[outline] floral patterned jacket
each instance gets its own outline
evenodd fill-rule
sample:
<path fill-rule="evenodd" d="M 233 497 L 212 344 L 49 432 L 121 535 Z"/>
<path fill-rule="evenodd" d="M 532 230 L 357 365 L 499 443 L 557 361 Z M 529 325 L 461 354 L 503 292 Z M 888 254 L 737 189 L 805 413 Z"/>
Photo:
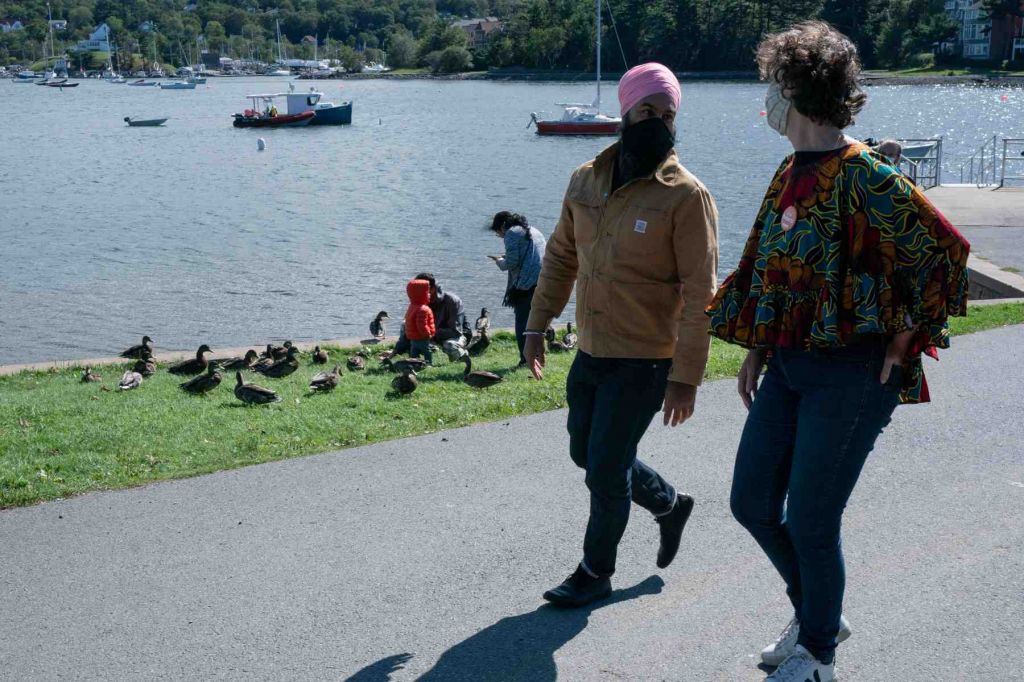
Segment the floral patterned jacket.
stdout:
<path fill-rule="evenodd" d="M 792 155 L 785 160 L 774 176 L 744 249 L 738 268 L 724 281 L 707 310 L 713 336 L 747 347 L 840 347 L 866 335 L 892 335 L 910 329 L 917 329 L 905 365 L 905 384 L 900 398 L 906 403 L 926 402 L 930 399 L 921 364 L 921 353 L 937 358 L 937 349 L 949 347 L 948 316 L 966 316 L 968 283 L 966 267 L 970 245 L 913 184 L 880 155 L 858 142 L 825 155 L 806 165 L 796 166 Z"/>

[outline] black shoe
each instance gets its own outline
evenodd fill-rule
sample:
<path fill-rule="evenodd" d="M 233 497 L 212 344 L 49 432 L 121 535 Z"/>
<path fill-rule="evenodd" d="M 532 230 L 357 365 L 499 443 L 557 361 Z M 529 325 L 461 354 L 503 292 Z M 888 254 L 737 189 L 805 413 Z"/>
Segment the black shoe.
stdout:
<path fill-rule="evenodd" d="M 679 494 L 675 505 L 669 513 L 656 519 L 660 527 L 660 545 L 657 558 L 657 567 L 663 569 L 668 567 L 674 559 L 679 548 L 682 534 L 694 506 L 694 500 L 687 495 Z"/>
<path fill-rule="evenodd" d="M 544 593 L 543 598 L 555 605 L 561 607 L 581 607 L 598 600 L 606 598 L 611 592 L 610 577 L 594 578 L 580 566 L 562 584 Z"/>

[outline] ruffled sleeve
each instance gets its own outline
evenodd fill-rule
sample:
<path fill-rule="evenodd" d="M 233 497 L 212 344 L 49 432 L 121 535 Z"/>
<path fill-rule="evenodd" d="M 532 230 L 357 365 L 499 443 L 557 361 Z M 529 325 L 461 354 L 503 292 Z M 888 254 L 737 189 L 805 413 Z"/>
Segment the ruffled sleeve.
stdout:
<path fill-rule="evenodd" d="M 917 330 L 909 351 L 909 369 L 903 397 L 904 402 L 926 402 L 930 398 L 919 359 L 921 352 L 937 358 L 937 349 L 949 347 L 948 317 L 966 315 L 969 285 L 967 267 L 970 244 L 913 183 L 874 153 L 865 151 L 863 155 L 868 162 L 866 182 L 857 183 L 851 196 L 854 202 L 854 220 L 861 228 L 854 240 L 855 247 L 864 246 L 865 254 L 874 253 L 883 275 L 892 286 L 884 317 L 886 332 L 892 335 L 912 328 Z"/>

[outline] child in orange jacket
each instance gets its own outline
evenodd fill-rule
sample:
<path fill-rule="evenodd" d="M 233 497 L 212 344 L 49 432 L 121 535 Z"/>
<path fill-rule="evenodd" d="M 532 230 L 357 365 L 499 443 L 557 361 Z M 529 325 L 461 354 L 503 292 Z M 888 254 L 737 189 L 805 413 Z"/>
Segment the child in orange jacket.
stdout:
<path fill-rule="evenodd" d="M 410 302 L 405 317 L 405 334 L 410 343 L 410 357 L 417 358 L 422 354 L 428 364 L 432 364 L 432 353 L 430 347 L 430 340 L 436 334 L 434 315 L 429 305 L 430 299 L 430 283 L 425 280 L 414 279 L 407 284 L 407 292 Z"/>

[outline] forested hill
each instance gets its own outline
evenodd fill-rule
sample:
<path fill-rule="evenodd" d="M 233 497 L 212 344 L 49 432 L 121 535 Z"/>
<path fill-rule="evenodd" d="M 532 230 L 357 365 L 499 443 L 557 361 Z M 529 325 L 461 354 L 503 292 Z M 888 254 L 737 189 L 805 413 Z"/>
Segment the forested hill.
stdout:
<path fill-rule="evenodd" d="M 387 50 L 388 64 L 396 68 L 436 65 L 439 53 L 450 57 L 443 65 L 448 70 L 518 65 L 532 68 L 582 70 L 593 68 L 594 2 L 590 0 L 50 0 L 53 18 L 67 20 L 67 28 L 54 36 L 62 46 L 72 46 L 101 22 L 108 22 L 120 49 L 148 55 L 157 50 L 164 61 L 181 62 L 184 46 L 197 46 L 229 56 L 271 58 L 276 55 L 275 34 L 278 21 L 291 57 L 312 57 L 314 38 L 319 54 L 348 59 Z M 607 0 L 603 15 L 604 61 L 612 71 L 648 59 L 657 59 L 679 70 L 751 70 L 754 48 L 760 36 L 796 20 L 819 17 L 833 22 L 857 41 L 868 66 L 896 66 L 956 33 L 956 27 L 943 10 L 944 0 Z M 0 64 L 39 57 L 47 30 L 47 3 L 43 0 L 0 1 L 0 19 L 23 21 L 27 30 L 0 34 Z M 451 24 L 461 18 L 496 16 L 505 26 L 478 45 L 471 45 L 465 31 Z"/>

